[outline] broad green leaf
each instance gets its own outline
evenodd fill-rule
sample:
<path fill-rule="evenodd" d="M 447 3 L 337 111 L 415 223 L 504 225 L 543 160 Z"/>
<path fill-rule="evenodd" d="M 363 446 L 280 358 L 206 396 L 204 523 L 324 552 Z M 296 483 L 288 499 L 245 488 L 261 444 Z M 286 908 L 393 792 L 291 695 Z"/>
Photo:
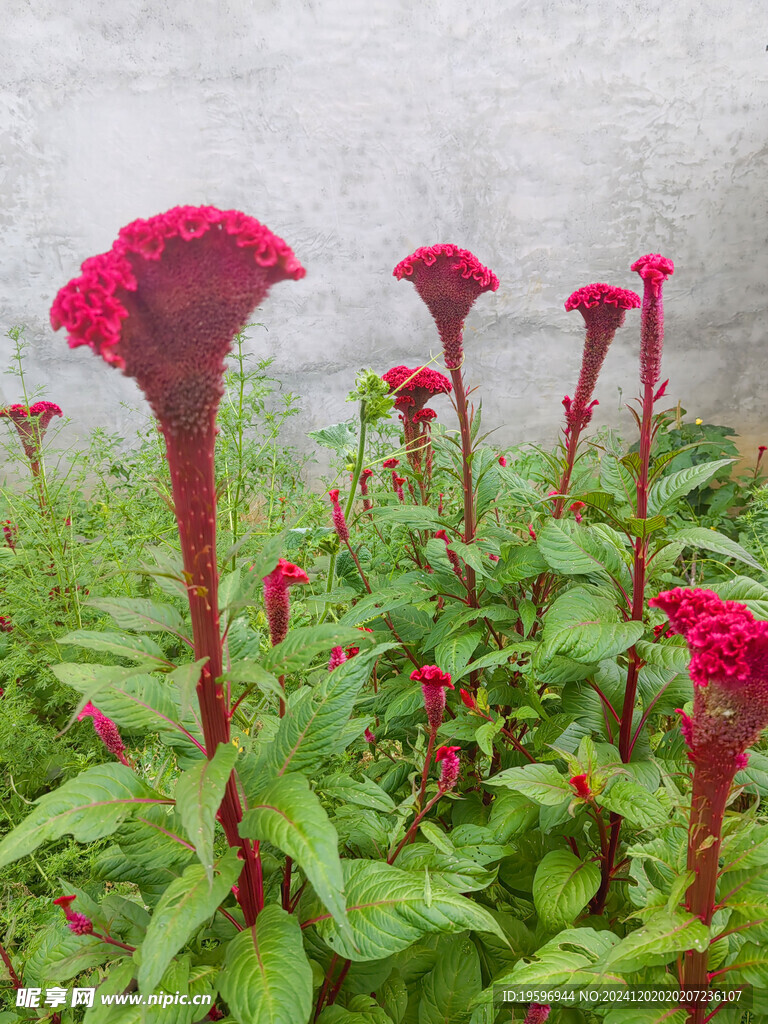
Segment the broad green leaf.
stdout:
<path fill-rule="evenodd" d="M 509 644 L 500 650 L 490 652 L 471 662 L 453 676 L 454 684 L 472 672 L 488 668 L 493 668 L 507 663 L 513 658 L 517 659 L 522 655 L 528 655 L 538 647 L 537 643 L 530 641 L 522 641 Z"/>
<path fill-rule="evenodd" d="M 404 525 L 419 530 L 430 530 L 441 527 L 442 523 L 436 511 L 429 507 L 423 506 L 410 506 L 393 505 L 389 506 L 375 506 L 371 511 L 374 520 L 399 525 Z"/>
<path fill-rule="evenodd" d="M 585 664 L 593 664 L 616 655 L 625 651 L 643 635 L 646 626 L 640 621 L 619 622 L 613 602 L 583 587 L 575 587 L 559 596 L 552 604 L 546 617 L 542 634 L 542 643 L 538 656 L 543 662 L 557 654 Z"/>
<path fill-rule="evenodd" d="M 109 597 L 89 599 L 88 604 L 110 615 L 119 627 L 140 632 L 169 632 L 179 636 L 184 636 L 185 626 L 183 618 L 173 605 L 155 602 L 145 598 L 131 598 Z"/>
<path fill-rule="evenodd" d="M 537 546 L 550 566 L 560 572 L 569 575 L 590 575 L 597 574 L 604 577 L 613 577 L 620 578 L 627 570 L 620 553 L 588 527 L 568 520 L 552 520 L 538 533 Z"/>
<path fill-rule="evenodd" d="M 761 572 L 765 573 L 766 567 L 762 565 L 740 545 L 736 542 L 714 530 L 709 530 L 703 527 L 693 527 L 676 531 L 674 539 L 678 541 L 684 541 L 686 546 L 704 549 L 744 563 Z"/>
<path fill-rule="evenodd" d="M 736 984 L 740 980 L 759 989 L 765 990 L 768 986 L 768 959 L 764 948 L 761 944 L 749 941 L 740 948 L 734 964 L 729 965 L 729 979 L 733 979 L 731 983 Z"/>
<path fill-rule="evenodd" d="M 668 823 L 668 812 L 655 796 L 639 783 L 629 779 L 621 778 L 615 781 L 606 792 L 601 793 L 597 798 L 598 802 L 610 811 L 619 814 L 633 824 L 642 828 L 652 828 Z"/>
<path fill-rule="evenodd" d="M 421 998 L 419 1003 L 418 1024 L 468 1024 L 470 1014 L 469 1005 L 482 988 L 481 966 L 477 948 L 468 935 L 457 939 L 452 938 L 441 941 L 435 966 L 420 983 Z"/>
<path fill-rule="evenodd" d="M 331 449 L 341 456 L 353 452 L 357 446 L 357 434 L 351 420 L 340 423 L 334 424 L 316 431 L 308 432 L 307 436 L 320 445 Z"/>
<path fill-rule="evenodd" d="M 244 814 L 240 829 L 241 837 L 268 841 L 292 858 L 301 868 L 320 899 L 330 912 L 348 939 L 351 935 L 346 923 L 343 890 L 344 886 L 336 832 L 318 798 L 310 788 L 306 776 L 296 773 L 282 775 L 269 782 L 250 802 L 250 809 Z"/>
<path fill-rule="evenodd" d="M 657 515 L 646 518 L 639 518 L 631 517 L 621 521 L 624 528 L 633 536 L 641 539 L 645 539 L 649 537 L 654 533 L 664 528 L 666 524 L 666 518 L 660 515 Z"/>
<path fill-rule="evenodd" d="M 768 619 L 768 587 L 751 578 L 743 576 L 737 576 L 723 583 L 713 583 L 709 585 L 723 600 L 733 600 L 746 604 L 756 618 L 763 619 Z"/>
<path fill-rule="evenodd" d="M 268 672 L 280 675 L 306 667 L 319 654 L 329 654 L 334 646 L 348 646 L 354 644 L 361 647 L 369 644 L 368 635 L 350 626 L 326 624 L 314 626 L 292 628 L 284 641 L 271 649 L 264 658 L 263 666 Z"/>
<path fill-rule="evenodd" d="M 454 848 L 449 838 L 437 825 L 429 821 L 422 821 L 419 828 L 424 837 L 441 852 L 447 855 L 455 854 Z"/>
<path fill-rule="evenodd" d="M 634 505 L 636 497 L 636 486 L 634 478 L 627 468 L 614 455 L 605 455 L 601 461 L 600 475 L 601 487 L 610 493 L 622 504 Z"/>
<path fill-rule="evenodd" d="M 111 834 L 128 815 L 148 806 L 171 802 L 156 795 L 126 766 L 118 763 L 98 765 L 85 771 L 56 790 L 43 796 L 36 801 L 36 807 L 27 818 L 0 842 L 0 868 L 31 853 L 43 843 L 71 833 L 78 842 L 91 842 Z"/>
<path fill-rule="evenodd" d="M 220 806 L 237 757 L 237 750 L 233 744 L 219 743 L 213 758 L 203 760 L 180 776 L 175 791 L 177 809 L 185 829 L 205 870 L 210 884 L 213 877 L 213 845 L 216 815 Z"/>
<path fill-rule="evenodd" d="M 357 962 L 380 959 L 407 948 L 424 935 L 441 932 L 454 933 L 469 930 L 492 932 L 503 939 L 503 932 L 488 911 L 471 900 L 432 884 L 430 899 L 426 900 L 423 874 L 419 875 L 379 861 L 345 860 L 343 864 L 347 907 L 347 920 L 352 931 L 352 939 L 346 939 L 330 916 L 317 921 L 316 925 L 322 939 L 340 956 Z"/>
<path fill-rule="evenodd" d="M 344 748 L 340 743 L 340 727 L 348 721 L 362 687 L 369 677 L 374 664 L 382 652 L 395 645 L 380 644 L 372 651 L 362 652 L 343 663 L 325 677 L 324 681 L 314 691 L 307 688 L 299 695 L 299 699 L 288 707 L 274 739 L 264 748 L 261 765 L 270 776 L 287 772 L 314 769 L 333 753 L 341 753 Z"/>
<path fill-rule="evenodd" d="M 189 866 L 180 878 L 170 884 L 155 908 L 141 946 L 141 960 L 138 973 L 139 988 L 146 993 L 156 988 L 172 959 L 202 924 L 211 917 L 230 892 L 240 873 L 241 865 L 235 850 L 230 850 L 216 866 L 216 873 L 212 881 L 203 867 L 196 864 Z"/>
<path fill-rule="evenodd" d="M 547 929 L 552 930 L 570 926 L 578 915 L 587 905 L 599 888 L 601 879 L 600 869 L 593 862 L 584 862 L 568 850 L 555 850 L 546 855 L 537 868 L 533 884 L 533 899 L 539 918 Z"/>
<path fill-rule="evenodd" d="M 598 980 L 598 972 L 593 968 L 597 961 L 606 956 L 620 940 L 612 932 L 605 930 L 597 931 L 589 927 L 565 929 L 538 949 L 533 956 L 519 961 L 510 972 L 494 980 L 494 986 L 484 991 L 481 998 L 487 998 L 497 986 L 530 985 L 538 987 L 568 985 L 574 986 L 595 984 Z"/>
<path fill-rule="evenodd" d="M 678 954 L 690 949 L 705 952 L 709 943 L 709 930 L 699 919 L 684 913 L 670 913 L 665 911 L 656 915 L 640 928 L 632 932 L 618 943 L 599 964 L 602 972 L 632 973 L 653 966 L 662 966 L 670 962 Z"/>
<path fill-rule="evenodd" d="M 732 463 L 734 459 L 722 459 L 716 461 L 698 464 L 663 477 L 651 486 L 648 497 L 648 515 L 653 515 L 672 510 L 676 502 L 692 490 L 705 484 L 722 468 Z"/>
<path fill-rule="evenodd" d="M 260 913 L 254 926 L 243 930 L 229 944 L 224 965 L 217 983 L 234 1019 L 240 1024 L 307 1024 L 312 1011 L 312 970 L 305 954 L 298 919 L 275 905 L 268 905 Z"/>
<path fill-rule="evenodd" d="M 366 777 L 361 780 L 357 780 L 343 774 L 334 776 L 323 781 L 318 787 L 323 794 L 334 799 L 383 812 L 391 812 L 395 810 L 395 804 L 390 795 L 372 780 Z"/>
<path fill-rule="evenodd" d="M 448 672 L 455 679 L 468 663 L 475 649 L 482 640 L 483 630 L 477 628 L 468 630 L 464 629 L 458 631 L 439 644 L 435 650 L 435 662 L 444 671 Z"/>
<path fill-rule="evenodd" d="M 317 1024 L 395 1024 L 391 1016 L 369 995 L 358 995 L 350 997 L 348 1007 L 343 1007 L 338 1004 L 327 1006 L 317 1019 Z"/>
<path fill-rule="evenodd" d="M 560 805 L 569 796 L 573 795 L 572 789 L 552 764 L 538 763 L 504 770 L 486 781 L 485 785 L 506 787 L 519 793 L 538 804 L 546 806 Z"/>
<path fill-rule="evenodd" d="M 512 790 L 499 793 L 492 802 L 488 826 L 498 841 L 504 843 L 515 837 L 523 834 L 535 826 L 539 817 L 539 808 L 537 804 L 521 793 Z M 565 798 L 561 791 L 560 802 Z"/>
<path fill-rule="evenodd" d="M 155 665 L 170 666 L 161 649 L 149 636 L 138 635 L 126 635 L 106 632 L 85 630 L 76 630 L 67 634 L 58 641 L 60 645 L 71 645 L 99 651 L 105 651 L 138 662 L 148 662 Z"/>

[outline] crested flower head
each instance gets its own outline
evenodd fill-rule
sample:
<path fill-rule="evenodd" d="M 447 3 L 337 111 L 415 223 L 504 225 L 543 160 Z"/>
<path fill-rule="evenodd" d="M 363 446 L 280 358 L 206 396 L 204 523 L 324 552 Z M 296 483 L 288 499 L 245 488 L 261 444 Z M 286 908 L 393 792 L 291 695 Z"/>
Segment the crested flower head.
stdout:
<path fill-rule="evenodd" d="M 573 401 L 567 396 L 563 399 L 568 430 L 580 429 L 589 422 L 593 403 L 590 402 L 602 366 L 616 331 L 624 323 L 626 311 L 640 306 L 640 297 L 634 292 L 600 283 L 593 283 L 577 290 L 565 302 L 565 311 L 578 310 L 582 315 L 586 325 L 586 336 L 579 379 Z"/>
<path fill-rule="evenodd" d="M 460 697 L 463 704 L 470 710 L 475 710 L 477 707 L 477 703 L 475 698 L 467 689 L 459 689 Z"/>
<path fill-rule="evenodd" d="M 428 665 L 413 671 L 410 676 L 411 680 L 421 683 L 427 717 L 432 730 L 436 731 L 441 723 L 445 706 L 445 689 L 454 689 L 450 674 L 443 672 L 437 665 Z"/>
<path fill-rule="evenodd" d="M 419 248 L 395 267 L 393 274 L 399 280 L 407 278 L 413 281 L 418 293 L 429 309 L 436 323 L 444 349 L 446 366 L 451 369 L 460 368 L 463 358 L 463 328 L 465 319 L 478 296 L 484 292 L 498 290 L 499 279 L 470 252 L 450 244 L 439 244 L 434 246 Z"/>
<path fill-rule="evenodd" d="M 129 763 L 125 755 L 125 747 L 115 723 L 105 715 L 89 701 L 86 704 L 78 715 L 78 722 L 89 716 L 92 720 L 94 731 L 102 741 L 107 750 L 125 764 Z"/>
<path fill-rule="evenodd" d="M 334 527 L 339 538 L 344 543 L 349 542 L 350 535 L 344 512 L 339 502 L 339 489 L 333 489 L 328 492 L 332 505 L 332 519 Z"/>
<path fill-rule="evenodd" d="M 214 416 L 223 392 L 224 359 L 237 332 L 244 326 L 252 310 L 264 299 L 270 287 L 278 281 L 301 278 L 305 273 L 287 244 L 254 219 L 236 211 L 184 206 L 145 220 L 137 220 L 122 229 L 109 252 L 84 261 L 81 274 L 60 290 L 50 310 L 53 329 L 66 328 L 70 347 L 88 345 L 103 358 L 137 380 L 166 434 L 204 429 Z"/>
<path fill-rule="evenodd" d="M 422 410 L 431 414 L 430 418 L 436 415 L 433 410 L 425 410 L 424 406 L 435 395 L 451 393 L 452 384 L 444 375 L 426 366 L 415 369 L 400 365 L 392 368 L 382 375 L 382 380 L 388 384 L 394 397 L 395 407 L 416 422 L 419 417 Z"/>
<path fill-rule="evenodd" d="M 454 788 L 458 780 L 460 765 L 458 753 L 461 748 L 458 746 L 440 746 L 436 752 L 435 757 L 436 763 L 441 763 L 441 774 L 438 785 L 441 792 L 446 792 Z"/>
<path fill-rule="evenodd" d="M 551 1008 L 549 1004 L 531 1003 L 530 1005 L 523 1024 L 544 1024 L 548 1020 Z"/>
<path fill-rule="evenodd" d="M 573 789 L 577 796 L 585 800 L 590 798 L 592 794 L 590 787 L 588 783 L 588 778 L 586 774 L 579 774 L 570 778 L 569 781 Z"/>
<path fill-rule="evenodd" d="M 649 254 L 640 258 L 632 265 L 631 270 L 638 273 L 644 281 L 644 290 L 641 320 L 641 382 L 646 385 L 654 385 L 660 380 L 662 351 L 664 334 L 664 317 L 662 297 L 662 285 L 674 271 L 674 265 L 672 261 L 658 254 Z"/>
<path fill-rule="evenodd" d="M 39 458 L 39 450 L 48 427 L 54 416 L 62 416 L 62 410 L 57 404 L 47 401 L 40 401 L 28 406 L 17 403 L 0 410 L 0 418 L 7 418 L 12 421 L 20 437 L 27 458 L 34 462 Z"/>
<path fill-rule="evenodd" d="M 744 604 L 724 600 L 710 590 L 677 588 L 652 598 L 649 603 L 667 613 L 672 631 L 685 637 L 692 655 L 689 671 L 695 687 L 693 717 L 683 719 L 683 728 L 694 762 L 702 759 L 727 765 L 743 759 L 743 755 L 768 725 L 768 622 L 756 620 Z"/>
<path fill-rule="evenodd" d="M 299 567 L 281 557 L 276 567 L 267 576 L 263 577 L 263 590 L 265 607 L 272 645 L 275 646 L 284 640 L 288 631 L 290 604 L 288 586 L 309 583 L 308 575 Z"/>
<path fill-rule="evenodd" d="M 329 673 L 340 666 L 343 662 L 347 660 L 347 656 L 341 646 L 333 646 L 331 653 L 329 660 L 328 669 Z"/>
<path fill-rule="evenodd" d="M 382 468 L 394 470 L 399 464 L 399 460 L 395 458 L 389 458 L 384 460 L 382 464 Z"/>
<path fill-rule="evenodd" d="M 71 909 L 71 904 L 77 897 L 73 895 L 71 896 L 63 896 L 53 900 L 54 905 L 60 906 L 64 913 L 67 924 L 71 932 L 78 935 L 91 934 L 93 931 L 93 925 L 90 919 L 86 915 L 76 912 Z"/>

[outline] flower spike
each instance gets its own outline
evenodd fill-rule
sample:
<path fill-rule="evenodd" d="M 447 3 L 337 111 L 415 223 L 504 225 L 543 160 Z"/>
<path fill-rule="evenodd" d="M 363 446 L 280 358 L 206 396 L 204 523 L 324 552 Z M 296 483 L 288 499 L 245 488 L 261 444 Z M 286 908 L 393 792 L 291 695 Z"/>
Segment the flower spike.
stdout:
<path fill-rule="evenodd" d="M 660 377 L 662 352 L 664 333 L 664 316 L 662 296 L 662 285 L 674 273 L 674 264 L 671 260 L 657 254 L 649 254 L 640 258 L 631 266 L 631 270 L 638 273 L 642 277 L 644 284 L 644 290 L 641 320 L 641 382 L 645 385 L 655 385 Z"/>

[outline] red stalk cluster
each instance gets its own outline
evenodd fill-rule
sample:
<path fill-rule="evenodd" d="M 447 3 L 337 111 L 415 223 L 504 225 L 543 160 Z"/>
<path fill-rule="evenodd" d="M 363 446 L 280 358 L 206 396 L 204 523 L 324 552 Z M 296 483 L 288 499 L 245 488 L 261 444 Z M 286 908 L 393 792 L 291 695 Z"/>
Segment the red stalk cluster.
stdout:
<path fill-rule="evenodd" d="M 178 207 L 150 219 L 136 221 L 122 229 L 109 252 L 84 261 L 80 275 L 59 291 L 50 311 L 53 328 L 66 327 L 70 347 L 85 345 L 138 382 L 154 411 L 165 440 L 188 593 L 196 659 L 207 659 L 197 687 L 207 754 L 213 758 L 218 745 L 230 741 L 228 700 L 222 684 L 222 642 L 218 609 L 218 572 L 216 554 L 216 492 L 214 476 L 215 418 L 223 391 L 224 360 L 234 337 L 277 281 L 302 278 L 305 272 L 288 246 L 259 222 L 237 211 L 221 211 L 212 207 Z M 264 901 L 258 848 L 237 834 L 242 809 L 234 775 L 229 780 L 219 815 L 230 846 L 240 847 L 244 864 L 239 886 L 239 897 L 247 924 L 252 924 Z"/>
<path fill-rule="evenodd" d="M 404 439 L 406 455 L 419 484 L 423 503 L 427 501 L 432 468 L 431 422 L 438 414 L 426 405 L 435 395 L 451 393 L 452 387 L 450 381 L 442 374 L 426 366 L 414 369 L 402 365 L 394 367 L 382 375 L 382 380 L 389 385 L 404 431 Z"/>

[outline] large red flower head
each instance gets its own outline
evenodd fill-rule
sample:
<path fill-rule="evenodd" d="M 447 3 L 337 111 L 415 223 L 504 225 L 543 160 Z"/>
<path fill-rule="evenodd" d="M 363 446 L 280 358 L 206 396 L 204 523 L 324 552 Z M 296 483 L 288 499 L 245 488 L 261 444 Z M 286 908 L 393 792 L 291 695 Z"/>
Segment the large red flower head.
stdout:
<path fill-rule="evenodd" d="M 257 221 L 237 211 L 184 206 L 146 220 L 137 220 L 122 229 L 109 252 L 84 261 L 81 275 L 60 290 L 50 310 L 53 329 L 67 328 L 70 347 L 85 345 L 138 381 L 165 432 L 196 431 L 209 425 L 223 392 L 224 359 L 236 334 L 276 281 L 302 278 L 305 272 L 288 246 Z"/>
<path fill-rule="evenodd" d="M 459 368 L 463 359 L 462 331 L 465 319 L 478 296 L 484 292 L 497 290 L 499 282 L 495 274 L 480 263 L 471 252 L 450 244 L 440 244 L 419 248 L 395 267 L 393 274 L 399 280 L 405 277 L 412 280 L 418 293 L 429 309 L 437 325 L 445 355 L 446 366 L 451 369 Z"/>
<path fill-rule="evenodd" d="M 38 460 L 39 450 L 48 427 L 54 416 L 62 416 L 62 410 L 57 404 L 47 401 L 39 401 L 28 407 L 22 404 L 15 404 L 0 410 L 0 418 L 7 418 L 11 420 L 18 431 L 26 456 L 32 461 Z"/>
<path fill-rule="evenodd" d="M 434 395 L 451 393 L 452 384 L 444 375 L 426 366 L 414 369 L 400 365 L 392 368 L 382 375 L 382 380 L 388 384 L 395 400 L 395 407 L 415 422 L 425 417 L 418 415 L 423 411 L 426 404 Z"/>
<path fill-rule="evenodd" d="M 662 294 L 662 285 L 674 271 L 673 261 L 658 254 L 647 254 L 639 259 L 631 266 L 631 270 L 638 273 L 642 277 L 644 284 L 644 290 L 641 320 L 641 383 L 649 385 L 655 385 L 660 378 L 664 328 L 664 316 Z"/>
<path fill-rule="evenodd" d="M 627 310 L 638 307 L 640 303 L 640 297 L 634 292 L 600 283 L 593 283 L 577 290 L 565 302 L 565 311 L 578 310 L 582 315 L 586 325 L 586 334 L 580 374 L 574 399 L 565 398 L 567 430 L 580 429 L 589 422 L 593 403 L 590 402 L 602 366 L 616 331 L 624 322 Z"/>
<path fill-rule="evenodd" d="M 710 590 L 676 588 L 652 598 L 649 603 L 667 613 L 672 631 L 685 637 L 692 654 L 689 671 L 695 686 L 693 719 L 684 719 L 684 732 L 696 762 L 701 758 L 726 764 L 744 763 L 744 753 L 768 725 L 768 622 L 755 620 L 746 605 L 724 600 Z"/>

